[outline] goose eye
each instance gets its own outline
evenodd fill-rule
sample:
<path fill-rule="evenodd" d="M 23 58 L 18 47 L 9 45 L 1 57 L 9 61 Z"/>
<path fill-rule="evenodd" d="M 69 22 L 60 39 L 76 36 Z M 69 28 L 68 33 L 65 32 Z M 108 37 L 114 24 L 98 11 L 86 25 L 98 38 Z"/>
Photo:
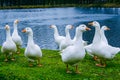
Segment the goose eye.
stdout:
<path fill-rule="evenodd" d="M 30 30 L 28 28 L 25 30 Z"/>
<path fill-rule="evenodd" d="M 82 27 L 84 27 L 83 25 Z"/>
<path fill-rule="evenodd" d="M 96 21 L 92 22 L 96 24 Z"/>

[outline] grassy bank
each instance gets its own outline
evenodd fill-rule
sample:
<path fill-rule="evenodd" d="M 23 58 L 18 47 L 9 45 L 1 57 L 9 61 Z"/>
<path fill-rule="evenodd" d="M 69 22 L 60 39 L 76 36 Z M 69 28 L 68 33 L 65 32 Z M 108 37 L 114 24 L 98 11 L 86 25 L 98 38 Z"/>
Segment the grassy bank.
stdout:
<path fill-rule="evenodd" d="M 102 7 L 113 8 L 111 7 L 119 8 L 120 6 L 120 4 L 110 3 L 106 3 L 108 4 L 68 4 L 54 5 L 30 5 L 16 6 L 8 6 L 0 7 L 0 9 L 18 9 L 31 8 L 46 8 L 59 7 Z"/>
<path fill-rule="evenodd" d="M 90 56 L 86 55 L 85 59 L 79 63 L 79 69 L 81 72 L 81 74 L 76 74 L 74 73 L 74 69 L 71 65 L 70 68 L 71 71 L 72 69 L 73 73 L 71 74 L 66 74 L 66 68 L 65 64 L 61 61 L 61 58 L 58 52 L 59 51 L 51 50 L 42 50 L 43 54 L 43 56 L 41 60 L 41 62 L 43 66 L 41 67 L 37 67 L 35 62 L 33 67 L 30 67 L 29 68 L 27 59 L 25 58 L 23 52 L 24 54 L 24 49 L 22 49 L 21 52 L 22 53 L 18 55 L 17 53 L 15 56 L 16 60 L 14 61 L 4 62 L 4 55 L 0 53 L 0 80 L 118 80 L 120 79 L 119 75 L 120 77 L 120 54 L 116 54 L 118 55 L 113 59 L 115 60 L 108 61 L 107 64 L 108 64 L 106 68 L 100 68 L 95 66 L 95 64 L 96 62 L 92 60 L 92 58 Z"/>

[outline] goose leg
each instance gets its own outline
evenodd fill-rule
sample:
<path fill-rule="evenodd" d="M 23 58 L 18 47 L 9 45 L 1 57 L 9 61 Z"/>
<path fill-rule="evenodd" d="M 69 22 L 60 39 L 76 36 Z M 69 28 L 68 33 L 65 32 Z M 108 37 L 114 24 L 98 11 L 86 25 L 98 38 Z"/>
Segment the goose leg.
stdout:
<path fill-rule="evenodd" d="M 68 68 L 68 63 L 66 66 L 66 73 L 72 73 Z"/>
<path fill-rule="evenodd" d="M 101 67 L 102 63 L 102 59 L 100 57 L 99 62 L 100 63 L 96 64 L 96 66 Z"/>
<path fill-rule="evenodd" d="M 5 54 L 5 60 L 3 61 L 7 62 L 8 60 L 8 56 L 9 55 Z"/>
<path fill-rule="evenodd" d="M 96 61 L 98 60 L 98 57 L 94 55 L 93 59 Z"/>
<path fill-rule="evenodd" d="M 32 67 L 33 65 L 30 60 L 29 62 L 29 66 Z"/>
<path fill-rule="evenodd" d="M 96 64 L 96 66 L 101 67 L 106 67 L 106 62 L 103 61 L 106 61 L 102 58 L 101 57 L 100 62 L 99 64 Z"/>
<path fill-rule="evenodd" d="M 38 58 L 38 66 L 41 67 L 42 65 L 40 63 L 40 58 Z"/>
<path fill-rule="evenodd" d="M 76 72 L 75 73 L 79 74 L 80 73 L 78 69 L 78 65 L 75 66 Z"/>
<path fill-rule="evenodd" d="M 103 58 L 102 67 L 106 67 L 106 60 L 104 59 Z"/>
<path fill-rule="evenodd" d="M 13 55 L 13 53 L 11 53 L 12 57 L 11 60 L 14 61 L 15 59 Z"/>
<path fill-rule="evenodd" d="M 17 45 L 17 54 L 20 54 L 20 46 Z"/>

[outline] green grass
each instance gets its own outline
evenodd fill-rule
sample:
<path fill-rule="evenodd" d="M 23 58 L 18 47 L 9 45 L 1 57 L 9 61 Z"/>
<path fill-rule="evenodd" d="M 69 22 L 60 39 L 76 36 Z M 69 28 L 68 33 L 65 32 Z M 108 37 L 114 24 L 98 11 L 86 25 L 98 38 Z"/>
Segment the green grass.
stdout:
<path fill-rule="evenodd" d="M 70 74 L 67 74 L 66 71 L 66 66 L 61 60 L 61 58 L 58 51 L 54 50 L 42 50 L 43 54 L 43 56 L 41 60 L 41 62 L 43 66 L 41 67 L 36 66 L 36 64 L 35 62 L 33 67 L 29 67 L 28 65 L 28 61 L 27 60 L 24 56 L 24 49 L 22 49 L 21 52 L 22 53 L 18 55 L 17 53 L 15 56 L 16 60 L 14 61 L 4 62 L 4 55 L 0 53 L 0 80 L 119 80 L 120 78 L 120 54 L 117 54 L 115 58 L 112 60 L 107 62 L 107 67 L 105 68 L 96 67 L 95 64 L 96 63 L 90 56 L 86 55 L 86 57 L 80 62 L 79 63 L 79 69 L 81 72 L 81 74 L 75 74 L 74 71 L 74 67 L 70 66 L 69 65 L 70 70 L 74 73 Z"/>

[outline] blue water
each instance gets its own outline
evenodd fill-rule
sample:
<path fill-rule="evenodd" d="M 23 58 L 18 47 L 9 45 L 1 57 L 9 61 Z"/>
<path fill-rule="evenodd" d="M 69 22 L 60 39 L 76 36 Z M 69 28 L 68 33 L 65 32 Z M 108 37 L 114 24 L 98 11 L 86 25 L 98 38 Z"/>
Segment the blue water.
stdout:
<path fill-rule="evenodd" d="M 24 43 L 22 47 L 26 47 L 27 41 L 27 35 L 25 34 L 20 31 L 26 27 L 30 27 L 33 29 L 34 35 L 34 41 L 43 49 L 57 49 L 57 46 L 55 42 L 54 43 L 53 32 L 54 34 L 53 30 L 48 27 L 53 24 L 57 25 L 60 35 L 65 35 L 64 29 L 67 24 L 72 24 L 74 27 L 74 29 L 70 31 L 71 37 L 73 38 L 75 34 L 75 28 L 80 24 L 86 24 L 87 26 L 88 22 L 90 22 L 95 20 L 100 22 L 101 26 L 104 25 L 105 25 L 112 29 L 110 31 L 106 31 L 106 36 L 110 45 L 118 47 L 120 47 L 120 8 L 83 8 L 71 7 L 67 8 L 46 8 L 28 9 L 12 9 L 0 10 L 0 46 L 5 40 L 6 36 L 4 27 L 7 23 L 8 24 L 11 26 L 11 34 L 13 31 L 13 22 L 15 19 L 19 19 L 20 21 L 18 29 L 20 36 L 21 36 Z M 84 33 L 83 38 L 83 39 L 89 41 L 87 42 L 91 43 L 93 38 L 94 33 L 94 29 L 93 27 L 89 27 L 93 30 Z"/>

